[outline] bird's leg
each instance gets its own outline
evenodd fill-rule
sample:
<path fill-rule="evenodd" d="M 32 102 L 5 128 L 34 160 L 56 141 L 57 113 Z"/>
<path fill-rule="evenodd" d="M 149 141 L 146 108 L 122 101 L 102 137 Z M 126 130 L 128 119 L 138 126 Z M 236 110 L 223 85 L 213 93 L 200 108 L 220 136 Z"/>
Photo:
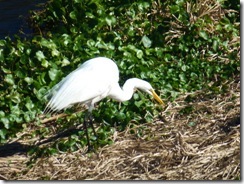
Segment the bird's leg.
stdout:
<path fill-rule="evenodd" d="M 87 124 L 88 124 L 86 116 L 83 123 L 83 128 L 86 134 L 87 141 L 88 151 L 92 150 L 91 149 L 90 138 L 89 140 L 88 129 Z"/>
<path fill-rule="evenodd" d="M 87 143 L 88 147 L 88 151 L 90 151 L 94 148 L 91 147 L 88 131 L 88 126 L 90 125 L 92 129 L 93 133 L 96 138 L 97 144 L 98 144 L 97 134 L 96 133 L 95 129 L 93 125 L 93 118 L 91 113 L 89 111 L 87 115 L 86 113 L 85 119 L 83 124 L 84 128 L 85 132 L 86 130 Z"/>
<path fill-rule="evenodd" d="M 90 126 L 91 125 L 93 133 L 97 140 L 97 135 L 95 129 L 93 125 L 93 118 L 91 113 L 90 112 L 88 116 L 89 122 Z"/>

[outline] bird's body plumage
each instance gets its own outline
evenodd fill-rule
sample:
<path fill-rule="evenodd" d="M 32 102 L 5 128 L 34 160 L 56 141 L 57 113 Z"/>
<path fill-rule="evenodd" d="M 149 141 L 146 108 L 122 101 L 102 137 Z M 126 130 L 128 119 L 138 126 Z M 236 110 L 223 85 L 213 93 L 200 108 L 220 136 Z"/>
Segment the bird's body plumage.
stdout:
<path fill-rule="evenodd" d="M 130 99 L 137 88 L 141 89 L 146 92 L 155 97 L 155 99 L 161 103 L 163 103 L 162 101 L 156 94 L 149 83 L 143 80 L 135 78 L 129 79 L 126 81 L 122 89 L 121 88 L 118 83 L 119 79 L 119 71 L 117 65 L 111 59 L 103 57 L 98 57 L 89 60 L 84 63 L 79 67 L 68 75 L 63 80 L 53 87 L 49 93 L 49 95 L 51 98 L 46 107 L 44 112 L 48 111 L 59 111 L 77 103 L 85 104 L 89 107 L 89 111 L 92 111 L 95 103 L 101 100 L 107 96 L 114 99 L 118 101 L 125 101 Z"/>
<path fill-rule="evenodd" d="M 100 100 L 107 96 L 113 84 L 118 83 L 119 77 L 119 73 L 117 65 L 111 60 L 107 58 L 100 57 L 92 59 L 87 61 L 71 73 L 55 86 L 53 88 L 50 92 L 51 95 L 53 95 L 46 108 L 52 109 L 52 111 L 59 111 L 73 104 L 78 103 L 84 103 L 89 106 Z M 100 70 L 103 68 L 105 70 Z"/>

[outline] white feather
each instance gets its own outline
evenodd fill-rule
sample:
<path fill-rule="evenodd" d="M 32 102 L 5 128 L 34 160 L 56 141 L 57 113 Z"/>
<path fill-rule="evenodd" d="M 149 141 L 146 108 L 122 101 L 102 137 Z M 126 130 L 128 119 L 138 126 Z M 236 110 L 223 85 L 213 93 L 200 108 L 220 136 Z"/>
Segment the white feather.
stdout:
<path fill-rule="evenodd" d="M 152 95 L 151 91 L 152 89 L 151 85 L 147 82 L 140 79 L 135 78 L 127 80 L 122 89 L 120 87 L 118 83 L 119 79 L 119 71 L 117 65 L 110 59 L 103 57 L 98 57 L 89 60 L 84 63 L 74 71 L 72 72 L 50 90 L 48 96 L 52 96 L 46 107 L 44 112 L 53 111 L 59 111 L 77 103 L 87 104 L 89 107 L 89 112 L 94 108 L 94 104 L 99 101 L 108 96 L 118 101 L 122 101 L 129 100 L 132 96 L 136 88 L 142 89 L 144 91 Z M 161 104 L 162 100 L 156 98 Z"/>

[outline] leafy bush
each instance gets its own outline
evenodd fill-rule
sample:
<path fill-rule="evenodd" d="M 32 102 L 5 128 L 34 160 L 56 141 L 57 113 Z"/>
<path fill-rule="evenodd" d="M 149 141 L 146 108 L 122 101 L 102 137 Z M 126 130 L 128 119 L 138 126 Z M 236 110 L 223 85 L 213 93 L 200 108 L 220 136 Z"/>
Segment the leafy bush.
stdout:
<path fill-rule="evenodd" d="M 43 99 L 43 95 L 55 84 L 84 61 L 96 56 L 106 56 L 116 61 L 120 70 L 120 79 L 121 86 L 129 77 L 137 77 L 149 81 L 164 99 L 173 100 L 181 93 L 203 89 L 216 90 L 216 86 L 222 85 L 224 81 L 229 80 L 239 73 L 240 62 L 239 5 L 238 3 L 223 1 L 188 1 L 184 0 L 170 1 L 119 1 L 97 0 L 92 1 L 84 0 L 56 0 L 48 2 L 43 11 L 31 13 L 32 27 L 40 31 L 30 39 L 22 39 L 17 36 L 14 41 L 9 38 L 0 41 L 0 61 L 1 65 L 0 78 L 2 82 L 0 86 L 0 96 L 1 100 L 0 109 L 0 133 L 1 143 L 5 142 L 8 138 L 13 136 L 31 123 L 39 124 L 38 116 L 42 111 L 46 103 Z M 151 121 L 161 109 L 160 107 L 155 108 L 145 94 L 138 93 L 133 96 L 132 102 L 126 102 L 121 105 L 108 99 L 99 103 L 99 107 L 94 112 L 95 121 L 106 124 L 101 130 L 107 139 L 110 129 L 104 127 L 111 127 L 115 125 L 122 130 L 129 122 L 140 123 Z M 59 123 L 60 130 L 75 124 L 76 118 L 70 120 L 64 119 L 65 123 Z"/>

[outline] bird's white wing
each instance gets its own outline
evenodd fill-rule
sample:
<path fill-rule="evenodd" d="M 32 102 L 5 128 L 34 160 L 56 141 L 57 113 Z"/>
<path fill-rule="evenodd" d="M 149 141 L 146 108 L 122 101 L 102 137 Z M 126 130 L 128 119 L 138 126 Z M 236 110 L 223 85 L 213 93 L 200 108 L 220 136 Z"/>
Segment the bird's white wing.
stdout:
<path fill-rule="evenodd" d="M 58 111 L 76 103 L 86 103 L 90 102 L 95 98 L 101 99 L 107 96 L 111 87 L 114 83 L 118 82 L 118 76 L 119 74 L 117 66 L 113 63 L 109 62 L 101 62 L 101 60 L 94 60 L 94 59 L 86 62 L 66 77 L 59 83 L 55 86 L 53 88 L 50 93 L 51 93 L 52 97 L 47 105 L 47 109 L 51 109 L 53 111 Z"/>

